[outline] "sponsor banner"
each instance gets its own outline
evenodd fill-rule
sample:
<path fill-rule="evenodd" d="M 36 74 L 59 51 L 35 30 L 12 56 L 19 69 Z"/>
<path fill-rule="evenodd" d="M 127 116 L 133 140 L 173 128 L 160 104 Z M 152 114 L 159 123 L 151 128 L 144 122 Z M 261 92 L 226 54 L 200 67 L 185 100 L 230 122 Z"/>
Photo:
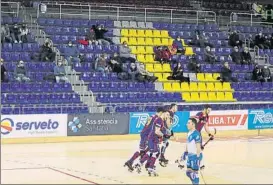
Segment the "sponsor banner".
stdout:
<path fill-rule="evenodd" d="M 130 113 L 130 126 L 129 133 L 132 134 L 137 134 L 141 132 L 149 117 L 155 114 L 155 112 L 133 112 L 135 113 Z M 174 122 L 172 126 L 173 131 L 176 132 L 187 132 L 187 128 L 186 125 L 189 118 L 189 112 L 176 112 L 174 118 Z"/>
<path fill-rule="evenodd" d="M 273 129 L 273 109 L 267 109 L 263 110 L 249 110 L 248 117 L 248 129 L 252 130 L 253 129 Z"/>
<path fill-rule="evenodd" d="M 66 127 L 67 119 L 67 114 L 37 114 L 33 115 L 29 114 L 31 115 L 2 115 L 1 118 L 1 137 L 4 138 L 18 138 L 41 137 L 50 137 L 63 136 L 67 136 L 67 125 Z"/>
<path fill-rule="evenodd" d="M 211 112 L 209 116 L 209 124 L 208 122 L 209 127 L 214 128 L 215 128 L 218 130 L 247 130 L 248 128 L 248 111 L 246 110 L 228 110 L 224 111 L 211 111 Z M 197 111 L 193 111 L 189 114 L 192 116 L 194 116 L 198 113 Z"/>
<path fill-rule="evenodd" d="M 129 130 L 129 115 L 127 114 L 105 114 L 96 113 L 92 114 L 80 114 L 68 115 L 67 130 L 67 135 L 70 136 L 81 136 L 102 135 L 119 135 L 128 134 Z"/>

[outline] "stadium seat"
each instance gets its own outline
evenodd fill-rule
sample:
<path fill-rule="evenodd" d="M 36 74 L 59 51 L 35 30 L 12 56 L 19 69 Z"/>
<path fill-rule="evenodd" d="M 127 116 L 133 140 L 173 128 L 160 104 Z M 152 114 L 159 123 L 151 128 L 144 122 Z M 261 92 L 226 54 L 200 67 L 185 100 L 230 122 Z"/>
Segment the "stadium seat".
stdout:
<path fill-rule="evenodd" d="M 201 91 L 207 91 L 206 83 L 200 82 L 202 83 L 198 83 L 198 90 Z"/>
<path fill-rule="evenodd" d="M 137 31 L 134 29 L 129 29 L 129 35 L 127 36 L 132 37 L 137 37 Z"/>
<path fill-rule="evenodd" d="M 190 90 L 189 83 L 185 82 L 182 82 L 181 85 L 181 90 L 185 92 L 191 91 Z"/>
<path fill-rule="evenodd" d="M 186 101 L 191 101 L 191 94 L 187 92 L 183 92 L 185 93 L 182 93 L 182 99 Z"/>
<path fill-rule="evenodd" d="M 200 101 L 199 93 L 197 92 L 193 92 L 191 93 L 191 97 L 190 101 L 196 102 Z"/>
<path fill-rule="evenodd" d="M 143 37 L 144 39 L 145 35 L 145 31 L 143 30 L 137 30 L 137 37 Z"/>
<path fill-rule="evenodd" d="M 191 82 L 190 85 L 190 91 L 194 91 L 198 92 L 198 87 L 197 82 Z"/>
<path fill-rule="evenodd" d="M 165 82 L 167 83 L 164 83 L 163 87 L 165 88 L 163 89 L 169 92 L 172 92 L 173 91 L 172 86 L 173 85 L 169 82 Z"/>
<path fill-rule="evenodd" d="M 128 37 L 129 35 L 129 30 L 127 29 L 121 29 L 121 33 L 120 33 L 122 37 Z"/>
<path fill-rule="evenodd" d="M 181 91 L 180 83 L 178 82 L 173 82 L 172 85 L 172 91 L 179 91 L 177 92 Z"/>

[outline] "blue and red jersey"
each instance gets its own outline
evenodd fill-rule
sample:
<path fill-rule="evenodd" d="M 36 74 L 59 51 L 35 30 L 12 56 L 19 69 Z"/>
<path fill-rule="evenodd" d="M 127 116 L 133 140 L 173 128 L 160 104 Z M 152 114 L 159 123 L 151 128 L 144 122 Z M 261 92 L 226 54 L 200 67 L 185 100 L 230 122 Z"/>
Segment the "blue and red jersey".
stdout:
<path fill-rule="evenodd" d="M 156 127 L 159 127 L 161 132 L 164 133 L 165 128 L 164 127 L 164 122 L 162 118 L 158 117 L 157 117 L 152 124 L 151 134 L 150 132 L 149 136 L 149 140 L 150 139 L 157 143 L 161 142 L 162 138 L 155 133 Z"/>
<path fill-rule="evenodd" d="M 152 116 L 150 122 L 148 119 L 144 127 L 141 132 L 141 136 L 147 136 L 151 133 L 153 122 L 154 122 L 157 117 L 158 119 L 158 115 L 154 115 Z"/>
<path fill-rule="evenodd" d="M 200 132 L 201 132 L 205 124 L 208 123 L 209 119 L 209 116 L 205 114 L 202 112 L 198 112 L 195 117 L 198 118 L 198 122 L 196 130 Z"/>

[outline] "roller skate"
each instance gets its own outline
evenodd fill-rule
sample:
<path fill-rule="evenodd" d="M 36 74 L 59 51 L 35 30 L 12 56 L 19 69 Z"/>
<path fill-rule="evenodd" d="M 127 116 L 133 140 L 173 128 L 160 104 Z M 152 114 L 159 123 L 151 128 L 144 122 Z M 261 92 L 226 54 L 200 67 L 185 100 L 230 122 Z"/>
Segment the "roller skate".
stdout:
<path fill-rule="evenodd" d="M 148 169 L 148 174 L 150 177 L 153 176 L 159 176 L 156 172 L 155 168 L 148 168 L 147 171 Z"/>
<path fill-rule="evenodd" d="M 137 163 L 134 167 L 138 173 L 141 173 L 142 169 L 142 165 L 139 163 Z"/>
<path fill-rule="evenodd" d="M 169 159 L 168 161 L 162 154 L 159 160 L 159 164 L 163 167 L 166 167 L 168 163 Z"/>
<path fill-rule="evenodd" d="M 131 164 L 128 160 L 124 165 L 124 167 L 128 167 L 128 171 L 130 172 L 134 171 L 134 169 L 132 165 L 132 162 Z"/>

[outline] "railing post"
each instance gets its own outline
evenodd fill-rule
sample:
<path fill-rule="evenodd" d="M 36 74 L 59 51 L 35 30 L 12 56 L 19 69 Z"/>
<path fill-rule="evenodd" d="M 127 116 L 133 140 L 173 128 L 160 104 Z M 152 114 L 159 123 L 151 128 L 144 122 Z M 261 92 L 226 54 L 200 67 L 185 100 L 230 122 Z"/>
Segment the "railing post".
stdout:
<path fill-rule="evenodd" d="M 39 3 L 37 7 L 37 20 L 39 17 L 40 7 L 41 3 Z"/>
<path fill-rule="evenodd" d="M 173 23 L 173 9 L 171 9 L 170 22 Z"/>
<path fill-rule="evenodd" d="M 196 12 L 197 26 L 199 23 L 199 11 Z"/>
<path fill-rule="evenodd" d="M 89 21 L 91 18 L 91 6 L 92 5 L 88 4 L 89 10 L 88 14 L 89 12 L 88 17 Z"/>
<path fill-rule="evenodd" d="M 145 24 L 147 21 L 147 9 L 145 7 L 144 11 L 145 9 L 144 14 L 145 12 L 144 19 Z"/>
<path fill-rule="evenodd" d="M 251 14 L 251 27 L 253 23 L 252 24 L 253 20 L 253 16 L 252 18 L 253 14 Z"/>
<path fill-rule="evenodd" d="M 20 3 L 18 1 L 17 6 L 17 18 L 19 15 Z"/>
<path fill-rule="evenodd" d="M 60 3 L 60 7 L 59 10 L 60 16 L 59 16 L 61 20 L 62 16 L 62 5 Z"/>
<path fill-rule="evenodd" d="M 117 21 L 119 21 L 119 7 L 117 7 Z"/>

